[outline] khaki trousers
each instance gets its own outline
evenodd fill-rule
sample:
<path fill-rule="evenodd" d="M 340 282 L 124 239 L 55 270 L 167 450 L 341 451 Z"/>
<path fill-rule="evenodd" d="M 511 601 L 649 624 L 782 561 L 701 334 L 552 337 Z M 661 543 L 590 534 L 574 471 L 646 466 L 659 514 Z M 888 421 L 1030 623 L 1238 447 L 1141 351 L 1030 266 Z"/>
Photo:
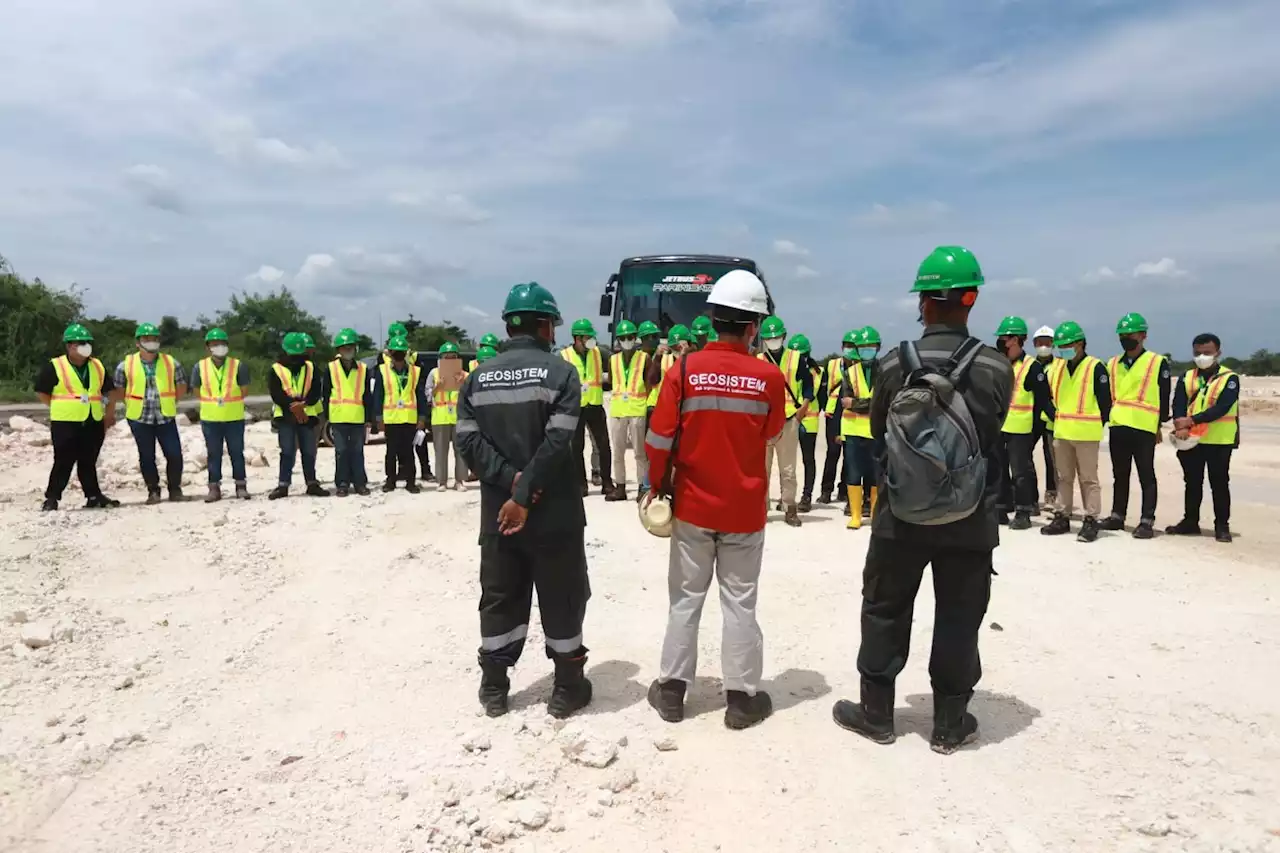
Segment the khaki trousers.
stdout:
<path fill-rule="evenodd" d="M 1054 444 L 1054 456 L 1057 478 L 1057 497 L 1055 511 L 1069 517 L 1073 509 L 1073 496 L 1075 480 L 1079 479 L 1084 517 L 1098 519 L 1101 514 L 1101 490 L 1098 473 L 1100 442 L 1055 439 Z"/>
<path fill-rule="evenodd" d="M 612 451 L 613 480 L 615 485 L 622 486 L 627 482 L 625 465 L 626 451 L 629 443 L 635 457 L 636 465 L 637 483 L 645 482 L 648 469 L 647 455 L 644 449 L 645 437 L 645 416 L 636 417 L 610 417 L 610 443 Z"/>
<path fill-rule="evenodd" d="M 781 500 L 786 507 L 792 507 L 796 504 L 797 482 L 797 462 L 799 446 L 799 422 L 797 418 L 787 420 L 777 442 L 766 445 L 766 483 L 771 482 L 775 454 L 779 465 Z"/>

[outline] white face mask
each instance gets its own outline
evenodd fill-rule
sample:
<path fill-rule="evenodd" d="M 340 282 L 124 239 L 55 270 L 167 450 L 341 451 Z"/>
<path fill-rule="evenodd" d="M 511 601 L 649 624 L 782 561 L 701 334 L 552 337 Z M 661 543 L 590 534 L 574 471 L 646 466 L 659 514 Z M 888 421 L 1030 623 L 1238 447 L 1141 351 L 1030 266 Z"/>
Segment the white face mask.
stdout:
<path fill-rule="evenodd" d="M 227 356 L 229 349 L 227 345 L 215 345 L 210 347 L 210 352 L 212 356 L 219 358 L 223 358 Z"/>
<path fill-rule="evenodd" d="M 160 343 L 157 341 L 148 341 L 140 343 L 141 348 L 148 352 L 153 353 L 158 352 L 160 348 Z"/>
<path fill-rule="evenodd" d="M 637 340 L 622 340 L 618 342 L 622 350 L 628 351 L 633 350 L 637 344 Z"/>
<path fill-rule="evenodd" d="M 83 343 L 75 347 L 75 351 L 80 357 L 87 358 L 91 356 L 93 349 L 91 344 L 87 343 Z"/>
<path fill-rule="evenodd" d="M 1038 357 L 1050 357 L 1053 353 L 1053 346 L 1037 346 L 1035 350 Z"/>
<path fill-rule="evenodd" d="M 597 348 L 598 344 L 596 338 L 589 338 L 584 341 L 584 347 L 588 350 L 593 350 Z"/>
<path fill-rule="evenodd" d="M 1194 356 L 1194 362 L 1197 368 L 1203 370 L 1207 369 L 1213 366 L 1220 356 L 1206 354 L 1199 354 Z"/>
<path fill-rule="evenodd" d="M 764 342 L 766 347 L 771 351 L 776 352 L 782 349 L 785 341 L 782 338 L 768 339 Z"/>

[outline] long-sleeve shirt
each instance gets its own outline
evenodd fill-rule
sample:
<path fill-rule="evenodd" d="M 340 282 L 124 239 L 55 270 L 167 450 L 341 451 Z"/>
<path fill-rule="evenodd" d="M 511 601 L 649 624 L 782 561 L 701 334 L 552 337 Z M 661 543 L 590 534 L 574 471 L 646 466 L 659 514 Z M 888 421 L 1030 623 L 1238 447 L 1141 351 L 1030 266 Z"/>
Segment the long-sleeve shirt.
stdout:
<path fill-rule="evenodd" d="M 871 398 L 861 398 L 854 394 L 854 389 L 849 380 L 849 370 L 852 366 L 851 362 L 843 371 L 839 394 L 843 398 L 848 397 L 853 399 L 851 411 L 862 413 L 869 413 L 871 408 Z M 878 368 L 878 361 L 862 362 L 863 374 L 870 388 L 874 388 L 875 379 Z"/>
<path fill-rule="evenodd" d="M 1045 414 L 1052 422 L 1056 417 L 1056 411 L 1052 401 L 1052 392 L 1044 365 L 1039 360 L 1034 360 L 1028 371 L 1023 384 L 1023 390 L 1033 394 L 1033 424 L 1040 423 L 1040 414 Z"/>
<path fill-rule="evenodd" d="M 1231 409 L 1239 401 L 1240 391 L 1239 377 L 1237 376 L 1228 380 L 1214 404 L 1202 412 L 1192 417 L 1193 422 L 1197 424 L 1211 423 L 1227 415 Z M 1184 381 L 1179 379 L 1173 392 L 1172 413 L 1174 418 L 1186 417 L 1191 403 L 1186 390 Z M 1215 365 L 1209 369 L 1197 372 L 1200 378 L 1210 382 L 1220 371 L 1219 365 Z"/>
<path fill-rule="evenodd" d="M 383 380 L 381 365 L 373 371 L 371 399 L 373 416 L 377 423 L 382 423 L 386 391 Z M 430 422 L 430 413 L 429 398 L 425 395 L 426 379 L 428 371 L 420 370 L 415 394 L 417 405 L 418 421 Z M 401 368 L 392 367 L 393 372 L 401 377 L 407 377 L 410 365 L 406 364 Z"/>
<path fill-rule="evenodd" d="M 372 382 L 367 374 L 365 384 L 361 395 L 366 424 L 373 424 L 375 420 L 375 402 L 372 389 Z M 324 392 L 326 401 L 331 401 L 334 390 L 333 384 L 329 379 L 328 375 L 329 365 L 325 364 L 324 368 L 326 376 L 325 388 Z M 345 376 L 351 376 L 361 362 L 353 361 L 349 367 L 339 360 L 339 368 Z M 378 371 L 376 367 L 368 371 L 369 375 Z"/>
<path fill-rule="evenodd" d="M 267 373 L 267 388 L 274 404 L 280 408 L 283 414 L 272 421 L 278 423 L 286 418 L 293 420 L 288 408 L 295 401 L 290 391 L 285 389 L 277 372 L 273 369 Z M 311 385 L 303 400 L 305 406 L 310 407 L 321 401 L 322 386 L 313 373 Z M 287 368 L 292 377 L 296 380 L 301 377 L 307 366 L 305 362 L 297 365 L 291 365 L 284 362 L 278 362 Z M 308 423 L 314 425 L 317 421 L 316 416 L 309 416 Z"/>
<path fill-rule="evenodd" d="M 808 354 L 802 356 L 796 369 L 796 375 L 800 385 L 800 397 L 795 403 L 815 400 L 815 386 L 813 374 L 813 370 L 819 367 Z M 777 353 L 766 351 L 764 360 L 777 367 L 781 370 L 781 363 L 786 349 L 777 351 Z M 790 393 L 786 390 L 784 382 L 784 395 L 790 401 Z"/>
<path fill-rule="evenodd" d="M 1171 372 L 1168 360 L 1161 356 L 1157 356 L 1158 365 L 1156 369 L 1159 380 L 1159 399 L 1160 423 L 1164 423 L 1170 420 L 1171 402 Z M 1141 351 L 1132 355 L 1126 354 L 1120 356 L 1120 361 L 1127 368 L 1132 368 L 1134 364 L 1146 351 Z"/>

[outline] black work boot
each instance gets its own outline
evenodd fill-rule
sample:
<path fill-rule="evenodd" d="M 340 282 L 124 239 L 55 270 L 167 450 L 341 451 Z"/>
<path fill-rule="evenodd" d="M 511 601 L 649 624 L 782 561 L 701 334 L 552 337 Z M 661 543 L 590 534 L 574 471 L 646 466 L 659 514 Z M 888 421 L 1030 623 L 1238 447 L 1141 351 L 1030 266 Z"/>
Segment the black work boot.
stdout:
<path fill-rule="evenodd" d="M 154 505 L 162 502 L 161 490 L 157 487 L 148 487 L 148 496 L 146 500 L 146 505 Z"/>
<path fill-rule="evenodd" d="M 876 743 L 884 745 L 892 744 L 896 739 L 893 716 L 895 695 L 894 689 L 878 686 L 863 679 L 861 683 L 861 700 L 859 704 L 848 700 L 837 701 L 832 710 L 833 721 L 840 727 L 860 735 Z"/>
<path fill-rule="evenodd" d="M 811 498 L 803 495 L 797 505 L 797 510 L 801 513 L 808 513 L 812 510 Z"/>
<path fill-rule="evenodd" d="M 753 696 L 741 691 L 730 690 L 726 692 L 727 705 L 724 718 L 724 725 L 731 730 L 742 730 L 758 724 L 768 718 L 773 712 L 771 697 L 765 691 L 759 691 Z"/>
<path fill-rule="evenodd" d="M 558 719 L 565 719 L 588 705 L 592 698 L 592 685 L 583 672 L 587 660 L 586 654 L 573 658 L 562 658 L 558 657 L 554 659 L 555 673 L 553 690 L 547 706 L 548 713 Z"/>
<path fill-rule="evenodd" d="M 319 482 L 313 481 L 309 483 L 308 482 L 305 494 L 315 497 L 326 497 L 330 496 L 330 492 L 322 487 Z"/>
<path fill-rule="evenodd" d="M 1155 536 L 1152 522 L 1146 521 L 1141 521 L 1135 528 L 1132 534 L 1135 539 L 1151 539 Z"/>
<path fill-rule="evenodd" d="M 86 501 L 85 508 L 107 509 L 120 507 L 120 501 L 110 498 L 102 494 L 90 498 Z"/>
<path fill-rule="evenodd" d="M 684 703 L 686 688 L 686 683 L 678 678 L 665 682 L 654 680 L 649 687 L 647 696 L 648 702 L 658 713 L 661 719 L 670 723 L 677 723 L 682 721 L 684 717 Z"/>
<path fill-rule="evenodd" d="M 1184 518 L 1176 524 L 1166 527 L 1165 532 L 1170 535 L 1182 535 L 1197 536 L 1201 535 L 1201 529 L 1198 522 L 1194 522 Z"/>
<path fill-rule="evenodd" d="M 1116 516 L 1114 513 L 1105 519 L 1098 525 L 1101 530 L 1112 531 L 1119 531 L 1124 529 L 1124 519 Z"/>
<path fill-rule="evenodd" d="M 1215 540 L 1220 543 L 1231 543 L 1233 540 L 1233 536 L 1228 525 L 1215 525 Z"/>
<path fill-rule="evenodd" d="M 509 711 L 508 700 L 510 685 L 507 666 L 501 664 L 481 661 L 480 665 L 482 672 L 482 678 L 478 696 L 485 713 L 489 717 L 497 717 L 505 715 Z"/>
<path fill-rule="evenodd" d="M 605 501 L 610 502 L 619 502 L 628 500 L 625 485 L 615 485 L 613 489 L 605 494 Z"/>
<path fill-rule="evenodd" d="M 1091 517 L 1085 517 L 1082 524 L 1080 532 L 1077 537 L 1077 541 L 1089 543 L 1097 540 L 1099 533 L 1099 524 L 1095 518 Z"/>
<path fill-rule="evenodd" d="M 171 502 L 184 502 L 186 498 L 180 485 L 176 485 L 168 487 L 168 500 Z"/>
<path fill-rule="evenodd" d="M 1044 535 L 1064 535 L 1071 531 L 1070 519 L 1065 514 L 1056 514 L 1049 524 L 1041 528 L 1040 532 Z"/>
<path fill-rule="evenodd" d="M 1030 529 L 1032 525 L 1031 520 L 1031 515 L 1030 511 L 1017 511 L 1009 524 L 1010 530 L 1025 530 Z"/>
<path fill-rule="evenodd" d="M 1010 523 L 1009 515 L 1007 511 L 997 511 L 997 521 L 1000 526 L 1008 526 Z"/>
<path fill-rule="evenodd" d="M 824 505 L 832 504 L 832 490 L 828 489 L 824 489 L 817 499 L 817 503 Z"/>
<path fill-rule="evenodd" d="M 967 711 L 969 696 L 942 696 L 934 694 L 934 723 L 929 745 L 934 752 L 946 755 L 952 754 L 962 746 L 975 740 L 978 732 L 977 719 Z"/>
<path fill-rule="evenodd" d="M 54 511 L 58 510 L 59 502 L 56 500 L 50 498 L 46 498 L 41 507 L 41 511 L 44 512 Z"/>
<path fill-rule="evenodd" d="M 396 488 L 396 484 L 395 480 L 388 479 L 382 487 L 382 492 L 387 493 L 394 492 Z"/>
<path fill-rule="evenodd" d="M 289 486 L 279 485 L 268 494 L 268 500 L 276 500 L 287 497 L 289 493 Z"/>

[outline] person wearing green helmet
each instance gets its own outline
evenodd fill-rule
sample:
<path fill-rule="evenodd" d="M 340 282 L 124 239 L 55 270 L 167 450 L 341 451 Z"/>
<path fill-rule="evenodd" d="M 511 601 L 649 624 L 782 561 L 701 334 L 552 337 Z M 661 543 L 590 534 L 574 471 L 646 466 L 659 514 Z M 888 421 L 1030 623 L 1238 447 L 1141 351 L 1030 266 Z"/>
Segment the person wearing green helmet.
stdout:
<path fill-rule="evenodd" d="M 237 499 L 250 498 L 247 488 L 247 470 L 244 451 L 245 422 L 245 398 L 250 379 L 248 366 L 241 360 L 230 356 L 228 334 L 220 328 L 210 328 L 204 338 L 208 356 L 197 363 L 191 374 L 191 390 L 200 402 L 199 412 L 202 435 L 206 443 L 208 490 L 205 502 L 212 503 L 222 499 L 221 480 L 224 448 L 230 458 Z"/>
<path fill-rule="evenodd" d="M 607 497 L 615 491 L 612 476 L 612 454 L 610 445 L 608 421 L 604 407 L 604 360 L 597 343 L 596 333 L 590 320 L 582 317 L 571 325 L 572 344 L 560 350 L 560 356 L 575 368 L 581 384 L 581 413 L 574 439 L 573 460 L 579 476 L 581 490 L 584 497 L 589 493 L 586 464 L 582 462 L 588 433 L 592 444 L 591 485 L 602 487 L 602 494 Z"/>
<path fill-rule="evenodd" d="M 334 483 L 336 497 L 347 497 L 353 490 L 360 496 L 370 495 L 365 457 L 365 448 L 374 420 L 375 407 L 370 386 L 368 365 L 356 359 L 361 338 L 353 328 L 343 328 L 332 340 L 338 355 L 326 365 L 326 401 L 329 429 L 334 449 L 335 461 Z"/>
<path fill-rule="evenodd" d="M 783 376 L 787 394 L 784 429 L 776 441 L 766 447 L 766 481 L 771 481 L 775 457 L 779 468 L 780 494 L 777 509 L 784 512 L 784 521 L 787 525 L 797 527 L 801 525 L 796 497 L 798 489 L 796 469 L 800 446 L 801 422 L 810 417 L 810 412 L 814 410 L 815 386 L 813 371 L 816 366 L 807 352 L 785 348 L 787 333 L 785 325 L 779 317 L 771 315 L 765 318 L 759 330 L 764 349 L 757 357 L 778 368 Z"/>
<path fill-rule="evenodd" d="M 690 329 L 691 338 L 694 351 L 702 350 L 710 340 L 712 332 L 714 331 L 711 317 L 706 314 L 701 314 L 693 319 Z"/>
<path fill-rule="evenodd" d="M 639 324 L 637 331 L 640 342 L 640 348 L 646 357 L 644 381 L 649 390 L 646 400 L 646 411 L 643 430 L 646 435 L 651 414 L 657 402 L 660 386 L 662 357 L 658 355 L 658 351 L 663 342 L 660 328 L 654 322 L 646 320 Z M 647 465 L 645 471 L 639 482 L 637 502 L 641 501 L 649 489 Z M 651 377 L 655 374 L 656 367 L 657 381 L 651 381 Z M 643 449 L 637 451 L 637 456 L 644 456 Z"/>
<path fill-rule="evenodd" d="M 555 718 L 564 720 L 590 703 L 593 689 L 584 672 L 588 652 L 583 643 L 583 622 L 590 593 L 585 544 L 585 511 L 578 483 L 582 453 L 574 463 L 574 438 L 581 412 L 582 382 L 573 366 L 551 352 L 561 315 L 553 294 L 534 281 L 512 287 L 502 311 L 509 338 L 501 355 L 465 380 L 459 395 L 457 433 L 463 459 L 480 480 L 480 704 L 488 717 L 508 713 L 509 669 L 520 659 L 528 632 L 533 591 L 537 591 L 546 652 L 554 664 L 554 680 L 546 711 Z"/>
<path fill-rule="evenodd" d="M 840 443 L 844 456 L 844 484 L 847 497 L 843 512 L 849 519 L 846 529 L 860 529 L 864 518 L 872 515 L 878 496 L 878 469 L 872 447 L 870 413 L 877 375 L 877 361 L 880 344 L 880 334 L 872 327 L 867 326 L 850 333 L 854 362 L 844 370 L 840 390 Z"/>
<path fill-rule="evenodd" d="M 968 320 L 984 280 L 978 260 L 963 246 L 939 246 L 920 264 L 913 287 L 924 329 L 919 342 L 906 342 L 879 358 L 869 415 L 870 437 L 882 451 L 877 501 L 871 520 L 871 534 L 862 579 L 861 642 L 856 662 L 862 682 L 860 701 L 839 700 L 832 710 L 836 724 L 879 744 L 894 742 L 895 682 L 908 658 L 913 608 L 925 567 L 932 565 L 936 614 L 929 668 L 933 691 L 933 725 L 929 744 L 936 753 L 951 754 L 977 736 L 978 723 L 967 708 L 980 675 L 978 637 L 989 600 L 994 550 L 1000 541 L 997 519 L 999 445 L 1014 378 L 1008 357 L 969 335 Z M 943 463 L 954 487 L 944 492 L 936 488 L 936 472 L 913 461 L 921 447 L 975 454 Z M 948 407 L 944 413 L 928 404 L 921 391 L 954 371 L 958 379 L 953 394 L 932 398 Z M 963 479 L 975 466 L 986 471 L 981 481 Z M 938 432 L 939 417 L 964 428 Z M 972 485 L 980 486 L 976 506 L 968 504 Z M 962 486 L 966 492 L 963 504 L 957 502 Z"/>
<path fill-rule="evenodd" d="M 613 491 L 605 495 L 605 500 L 611 502 L 627 500 L 626 485 L 626 453 L 629 446 L 633 454 L 638 484 L 647 482 L 647 458 L 644 451 L 648 407 L 647 400 L 651 392 L 644 378 L 650 355 L 639 348 L 638 329 L 634 323 L 624 319 L 617 323 L 613 333 L 620 349 L 611 356 L 605 380 L 611 395 L 609 411 Z"/>
<path fill-rule="evenodd" d="M 1132 535 L 1137 539 L 1153 539 L 1158 490 L 1155 466 L 1156 445 L 1163 441 L 1162 425 L 1170 420 L 1172 376 L 1168 360 L 1145 349 L 1149 323 L 1140 313 L 1128 313 L 1119 320 L 1116 329 L 1124 355 L 1113 356 L 1108 363 L 1108 374 L 1112 389 L 1113 401 L 1109 423 L 1109 449 L 1113 472 L 1113 496 L 1111 513 L 1100 524 L 1102 530 L 1123 531 L 1127 512 L 1132 468 L 1136 468 L 1141 491 L 1140 517 Z"/>
<path fill-rule="evenodd" d="M 1106 365 L 1098 359 L 1087 354 L 1087 340 L 1083 329 L 1075 321 L 1065 321 L 1055 329 L 1055 345 L 1063 362 L 1051 384 L 1052 402 L 1055 410 L 1054 451 L 1058 490 L 1053 519 L 1040 531 L 1044 535 L 1063 535 L 1071 532 L 1070 517 L 1073 509 L 1074 483 L 1079 480 L 1084 518 L 1077 539 L 1082 542 L 1095 542 L 1100 531 L 1101 493 L 1098 471 L 1099 450 L 1105 427 L 1112 413 L 1112 397 L 1110 380 Z"/>
<path fill-rule="evenodd" d="M 822 408 L 814 402 L 799 421 L 798 446 L 803 469 L 803 485 L 797 507 L 798 513 L 808 513 L 812 510 L 813 490 L 817 479 L 816 460 L 816 448 L 818 435 L 821 429 Z M 800 354 L 806 365 L 801 368 L 810 374 L 815 394 L 820 385 L 822 374 L 821 366 L 812 358 L 812 348 L 809 339 L 803 334 L 797 334 L 792 336 L 787 345 L 788 349 Z"/>
<path fill-rule="evenodd" d="M 682 355 L 694 351 L 693 336 L 691 330 L 682 324 L 677 324 L 669 330 L 667 338 L 659 343 L 649 359 L 646 369 L 645 382 L 651 390 L 648 397 L 645 430 L 647 434 L 652 414 L 657 405 L 662 384 L 669 369 Z M 645 478 L 641 481 L 637 501 L 643 501 L 645 495 L 650 489 L 649 472 L 646 468 Z"/>
<path fill-rule="evenodd" d="M 268 494 L 268 500 L 277 500 L 288 496 L 295 464 L 300 453 L 307 495 L 326 498 L 330 493 L 320 486 L 316 470 L 318 417 L 314 413 L 321 402 L 322 383 L 317 379 L 315 366 L 307 357 L 307 337 L 301 332 L 288 332 L 282 340 L 283 354 L 276 360 L 267 376 L 267 390 L 273 402 L 273 423 L 280 449 L 278 485 Z"/>
<path fill-rule="evenodd" d="M 386 346 L 387 358 L 380 362 L 373 373 L 371 399 L 375 423 L 372 431 L 382 431 L 386 434 L 385 477 L 382 492 L 387 493 L 395 491 L 398 482 L 404 480 L 406 492 L 416 495 L 422 491 L 415 478 L 415 448 L 425 448 L 430 400 L 426 393 L 426 376 L 420 365 L 413 360 L 408 340 L 404 336 L 390 339 Z"/>
<path fill-rule="evenodd" d="M 425 438 L 413 446 L 421 473 L 416 482 L 430 482 L 435 478 L 430 461 L 429 449 L 432 432 L 428 424 Z M 393 339 L 403 339 L 408 347 L 410 334 L 405 324 L 397 322 L 388 326 L 388 342 Z M 388 454 L 386 462 L 389 468 L 398 471 L 398 482 L 403 482 L 407 485 L 410 481 L 410 473 L 405 467 L 396 465 L 391 449 L 387 447 Z M 389 349 L 385 348 L 378 355 L 371 370 L 371 381 L 376 377 L 383 364 L 391 361 Z M 423 356 L 411 347 L 406 350 L 405 360 L 408 364 L 423 367 Z M 373 431 L 377 432 L 379 428 L 375 420 Z M 425 370 L 420 370 L 420 374 L 425 376 Z"/>
<path fill-rule="evenodd" d="M 846 483 L 843 468 L 843 446 L 840 429 L 843 418 L 840 413 L 841 388 L 847 371 L 858 361 L 857 338 L 859 330 L 854 329 L 845 333 L 842 339 L 841 355 L 829 359 L 824 369 L 820 387 L 823 393 L 823 411 L 825 415 L 825 437 L 826 451 L 820 491 L 817 503 L 825 505 L 832 503 L 836 485 L 837 468 L 840 468 L 840 484 Z"/>
<path fill-rule="evenodd" d="M 65 328 L 62 338 L 64 353 L 42 365 L 34 384 L 34 390 L 42 403 L 49 407 L 50 435 L 53 452 L 53 461 L 44 495 L 42 511 L 56 511 L 75 469 L 86 501 L 85 509 L 119 507 L 119 502 L 104 495 L 99 482 L 97 464 L 107 431 L 115 422 L 115 409 L 103 403 L 114 389 L 114 381 L 100 360 L 93 357 L 93 335 L 83 324 L 73 323 Z"/>
<path fill-rule="evenodd" d="M 456 442 L 457 404 L 459 390 L 468 373 L 463 369 L 459 347 L 455 342 L 447 341 L 439 349 L 437 366 L 426 374 L 424 395 L 431 407 L 431 420 L 432 438 L 436 462 L 438 491 L 448 490 L 449 455 L 451 451 L 454 459 L 454 487 L 456 491 L 466 491 L 467 471 Z"/>
<path fill-rule="evenodd" d="M 148 491 L 148 505 L 161 502 L 160 478 L 156 460 L 156 444 L 160 446 L 166 462 L 166 482 L 170 501 L 184 500 L 181 483 L 183 468 L 182 446 L 177 424 L 178 400 L 186 395 L 188 388 L 187 375 L 182 365 L 170 355 L 162 352 L 159 329 L 151 323 L 139 323 L 135 332 L 137 351 L 127 356 L 116 366 L 112 404 L 124 401 L 127 420 L 137 447 L 140 470 Z"/>
<path fill-rule="evenodd" d="M 1034 354 L 1025 349 L 1028 332 L 1027 323 L 1020 317 L 1008 316 L 1001 321 L 996 330 L 997 349 L 1006 354 L 1014 368 L 1014 384 L 1008 412 L 1003 425 L 1000 465 L 1001 489 L 997 509 L 999 523 L 1015 530 L 1031 529 L 1031 516 L 1037 514 L 1034 458 L 1035 426 L 1042 415 L 1052 420 L 1055 414 L 1046 372 Z M 1014 515 L 1011 521 L 1008 515 L 1012 510 Z"/>
<path fill-rule="evenodd" d="M 479 356 L 479 349 L 486 348 L 493 350 L 495 354 L 501 342 L 496 335 L 492 333 L 487 333 L 480 338 L 477 347 L 477 356 L 468 363 L 467 369 L 469 372 L 477 369 L 482 362 Z"/>
<path fill-rule="evenodd" d="M 477 364 L 483 364 L 488 361 L 497 356 L 498 353 L 496 348 L 492 346 L 481 344 L 478 349 L 476 360 Z"/>

